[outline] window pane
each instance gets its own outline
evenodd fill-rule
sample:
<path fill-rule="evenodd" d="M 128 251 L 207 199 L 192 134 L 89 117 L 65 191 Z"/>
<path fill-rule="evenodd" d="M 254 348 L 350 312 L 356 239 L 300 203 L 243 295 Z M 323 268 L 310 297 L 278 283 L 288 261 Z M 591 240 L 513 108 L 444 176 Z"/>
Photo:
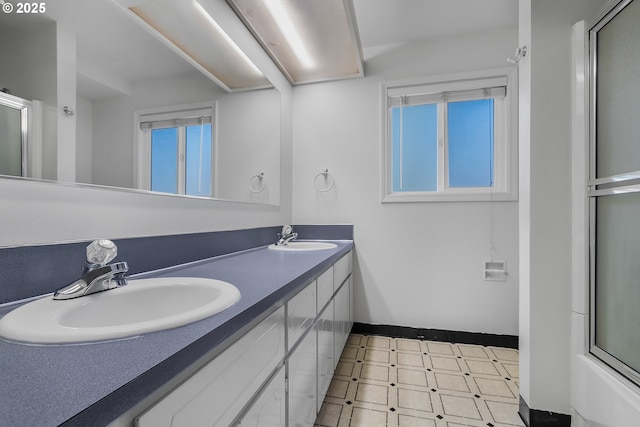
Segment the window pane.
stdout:
<path fill-rule="evenodd" d="M 638 141 L 640 130 L 640 75 L 638 71 L 638 62 L 640 58 L 640 1 L 634 1 L 629 4 L 597 33 L 597 39 L 596 110 L 596 135 L 597 139 L 596 164 L 598 178 L 640 170 L 640 145 Z"/>
<path fill-rule="evenodd" d="M 448 120 L 447 126 L 448 136 L 448 167 L 449 187 L 455 188 L 464 187 L 491 187 L 493 180 L 493 125 L 494 121 L 493 117 L 494 103 L 493 99 L 456 102 L 447 103 Z"/>
<path fill-rule="evenodd" d="M 186 194 L 190 195 L 205 196 L 211 196 L 211 174 L 212 152 L 212 133 L 210 124 L 204 124 L 206 125 L 190 126 L 186 127 Z"/>
<path fill-rule="evenodd" d="M 637 330 L 640 323 L 640 246 L 640 229 L 637 225 L 640 214 L 640 193 L 630 193 L 598 197 L 596 209 L 597 215 L 596 225 L 595 296 L 595 344 L 608 353 L 634 369 L 640 372 L 640 335 Z"/>
<path fill-rule="evenodd" d="M 151 131 L 151 190 L 170 193 L 177 193 L 178 148 L 178 128 L 166 128 L 164 129 L 156 129 Z"/>
<path fill-rule="evenodd" d="M 437 191 L 437 104 L 426 104 L 413 106 L 397 107 L 392 109 L 392 187 L 394 192 L 411 191 Z"/>

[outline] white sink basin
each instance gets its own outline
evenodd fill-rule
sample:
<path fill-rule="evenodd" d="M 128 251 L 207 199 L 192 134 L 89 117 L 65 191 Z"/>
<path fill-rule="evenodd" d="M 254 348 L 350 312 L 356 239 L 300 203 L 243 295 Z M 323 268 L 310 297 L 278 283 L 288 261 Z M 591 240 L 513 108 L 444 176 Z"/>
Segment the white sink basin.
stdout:
<path fill-rule="evenodd" d="M 127 286 L 69 300 L 54 300 L 49 296 L 26 304 L 10 312 L 0 320 L 0 337 L 14 341 L 47 344 L 87 342 L 123 338 L 182 326 L 205 318 L 220 312 L 235 304 L 240 298 L 240 293 L 235 286 L 220 280 L 197 278 L 151 278 L 130 280 Z"/>
<path fill-rule="evenodd" d="M 277 245 L 273 244 L 268 247 L 269 249 L 283 251 L 309 251 L 320 250 L 333 249 L 337 247 L 337 245 L 333 243 L 326 242 L 306 241 L 294 241 L 289 243 L 286 245 Z"/>

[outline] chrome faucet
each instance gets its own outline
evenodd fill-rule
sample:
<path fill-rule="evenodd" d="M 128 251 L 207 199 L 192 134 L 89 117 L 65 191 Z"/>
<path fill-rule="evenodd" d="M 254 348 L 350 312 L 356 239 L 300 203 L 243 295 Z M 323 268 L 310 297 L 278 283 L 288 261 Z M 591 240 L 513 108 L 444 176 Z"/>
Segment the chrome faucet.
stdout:
<path fill-rule="evenodd" d="M 94 241 L 86 247 L 87 257 L 82 277 L 70 284 L 58 290 L 54 294 L 53 299 L 58 300 L 62 300 L 76 298 L 126 285 L 127 281 L 125 275 L 128 271 L 128 266 L 126 262 L 118 262 L 107 265 L 107 263 L 114 259 L 117 254 L 117 247 L 112 241 L 104 239 Z"/>
<path fill-rule="evenodd" d="M 279 233 L 280 238 L 276 243 L 276 245 L 281 246 L 287 245 L 290 241 L 295 239 L 298 237 L 298 233 L 293 232 L 292 226 L 288 225 L 284 225 L 282 229 L 281 233 Z"/>

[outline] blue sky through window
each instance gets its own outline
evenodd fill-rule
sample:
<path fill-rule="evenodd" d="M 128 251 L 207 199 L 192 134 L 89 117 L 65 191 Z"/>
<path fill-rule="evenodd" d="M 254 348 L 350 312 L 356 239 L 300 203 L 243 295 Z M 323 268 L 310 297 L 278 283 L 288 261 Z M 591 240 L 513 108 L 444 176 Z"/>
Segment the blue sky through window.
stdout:
<path fill-rule="evenodd" d="M 494 103 L 493 99 L 478 100 L 459 102 L 451 102 L 447 104 L 448 112 L 448 131 L 449 187 L 455 188 L 462 187 L 491 187 L 493 182 L 493 160 L 494 156 L 493 143 Z"/>
<path fill-rule="evenodd" d="M 445 103 L 447 111 L 446 136 L 447 158 L 448 187 L 455 188 L 492 187 L 494 176 L 494 99 L 489 99 Z M 438 104 L 423 104 L 391 108 L 392 156 L 392 192 L 427 191 L 438 191 Z"/>
<path fill-rule="evenodd" d="M 426 104 L 422 105 L 398 107 L 392 109 L 392 141 L 393 175 L 392 179 L 394 192 L 409 191 L 437 191 L 437 104 Z"/>
<path fill-rule="evenodd" d="M 178 128 L 165 128 L 163 129 L 153 129 L 151 136 L 151 190 L 156 191 L 170 193 L 177 193 L 178 151 Z"/>

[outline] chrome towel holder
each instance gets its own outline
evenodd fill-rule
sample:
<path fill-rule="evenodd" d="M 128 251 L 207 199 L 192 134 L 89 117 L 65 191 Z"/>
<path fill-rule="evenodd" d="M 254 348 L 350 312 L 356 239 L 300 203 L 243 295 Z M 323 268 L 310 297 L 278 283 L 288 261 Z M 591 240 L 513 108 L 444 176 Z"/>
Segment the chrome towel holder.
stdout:
<path fill-rule="evenodd" d="M 327 192 L 333 188 L 334 184 L 334 180 L 333 176 L 329 173 L 327 168 L 316 175 L 314 179 L 314 186 L 317 191 L 322 192 Z M 324 178 L 325 185 L 329 181 L 330 183 L 324 187 L 321 186 L 322 184 L 319 179 L 322 175 Z"/>
<path fill-rule="evenodd" d="M 264 175 L 264 171 L 261 171 L 261 172 L 257 174 L 252 176 L 249 181 L 249 190 L 253 193 L 259 193 L 263 191 L 265 187 Z"/>

